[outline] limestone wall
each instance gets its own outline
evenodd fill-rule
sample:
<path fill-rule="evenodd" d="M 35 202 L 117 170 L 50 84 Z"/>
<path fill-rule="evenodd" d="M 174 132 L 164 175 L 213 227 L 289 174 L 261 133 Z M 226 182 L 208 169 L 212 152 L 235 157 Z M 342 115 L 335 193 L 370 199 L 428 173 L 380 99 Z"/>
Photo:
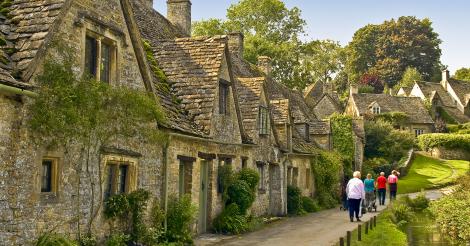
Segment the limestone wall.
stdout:
<path fill-rule="evenodd" d="M 470 153 L 468 150 L 460 149 L 449 149 L 442 147 L 436 147 L 438 148 L 434 148 L 429 152 L 433 157 L 442 159 L 453 160 L 469 160 L 470 162 Z"/>

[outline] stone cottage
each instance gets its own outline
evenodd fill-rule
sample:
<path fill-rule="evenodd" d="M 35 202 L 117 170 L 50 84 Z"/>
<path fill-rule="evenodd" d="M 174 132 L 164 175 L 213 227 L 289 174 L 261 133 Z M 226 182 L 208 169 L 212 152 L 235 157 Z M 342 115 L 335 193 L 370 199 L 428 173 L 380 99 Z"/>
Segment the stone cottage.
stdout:
<path fill-rule="evenodd" d="M 326 119 L 330 116 L 335 113 L 341 114 L 344 110 L 341 104 L 338 93 L 335 91 L 333 91 L 333 82 L 328 82 L 319 81 L 309 86 L 304 90 L 303 95 L 307 104 L 317 117 L 321 119 Z"/>
<path fill-rule="evenodd" d="M 195 230 L 199 234 L 210 230 L 212 220 L 223 208 L 218 169 L 224 165 L 231 165 L 235 171 L 247 167 L 257 170 L 261 178 L 256 201 L 251 210 L 254 215 L 286 215 L 286 185 L 297 185 L 305 195 L 314 196 L 314 179 L 310 161 L 319 148 L 332 149 L 330 123 L 317 116 L 307 105 L 301 93 L 290 90 L 271 78 L 269 57 L 261 57 L 257 68 L 243 59 L 243 36 L 239 34 L 209 37 L 190 37 L 191 25 L 191 2 L 187 0 L 167 0 L 168 13 L 166 18 L 152 8 L 153 0 L 29 0 L 13 0 L 7 16 L 0 16 L 1 27 L 0 38 L 6 41 L 0 48 L 0 176 L 0 241 L 12 245 L 29 244 L 43 232 L 53 229 L 60 232 L 73 234 L 88 227 L 99 237 L 109 234 L 109 226 L 102 213 L 102 203 L 105 198 L 114 194 L 131 192 L 139 188 L 146 189 L 165 209 L 172 195 L 189 194 L 200 211 Z M 90 160 L 94 165 L 86 172 L 76 172 L 83 168 L 75 150 L 65 153 L 60 149 L 48 149 L 44 146 L 36 146 L 30 139 L 31 134 L 25 124 L 28 114 L 26 105 L 30 102 L 37 84 L 36 78 L 42 71 L 46 59 L 62 59 L 53 43 L 58 40 L 75 54 L 74 69 L 78 77 L 86 73 L 111 86 L 123 86 L 154 94 L 162 107 L 167 119 L 159 128 L 168 135 L 168 143 L 159 145 L 146 144 L 134 139 L 116 139 L 95 150 L 96 155 Z M 155 69 L 161 69 L 163 76 Z"/>
<path fill-rule="evenodd" d="M 470 122 L 470 106 L 469 102 L 470 98 L 470 86 L 468 82 L 461 81 L 450 78 L 448 69 L 442 72 L 442 78 L 441 83 L 420 81 L 416 81 L 410 92 L 407 94 L 403 94 L 403 96 L 414 97 L 418 97 L 430 105 L 433 118 L 442 117 L 444 113 L 448 115 L 457 123 L 465 123 Z"/>

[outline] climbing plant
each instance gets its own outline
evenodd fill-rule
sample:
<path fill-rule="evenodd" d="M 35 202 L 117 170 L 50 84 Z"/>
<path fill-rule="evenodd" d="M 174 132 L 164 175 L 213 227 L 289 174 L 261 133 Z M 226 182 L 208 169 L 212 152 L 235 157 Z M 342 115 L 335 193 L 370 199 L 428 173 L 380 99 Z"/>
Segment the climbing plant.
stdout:
<path fill-rule="evenodd" d="M 36 78 L 38 96 L 28 104 L 28 126 L 31 131 L 31 139 L 39 146 L 64 149 L 66 154 L 71 150 L 77 150 L 79 158 L 73 158 L 72 166 L 77 173 L 76 204 L 80 204 L 82 182 L 81 177 L 87 177 L 87 182 L 91 184 L 90 213 L 88 220 L 87 230 L 90 234 L 92 225 L 97 215 L 103 200 L 101 186 L 96 184 L 102 184 L 101 175 L 93 175 L 93 168 L 98 167 L 98 174 L 102 173 L 101 166 L 91 162 L 100 162 L 100 149 L 112 143 L 117 139 L 132 139 L 141 143 L 158 144 L 166 141 L 166 136 L 158 130 L 157 125 L 165 121 L 164 114 L 154 96 L 144 92 L 122 86 L 113 86 L 97 81 L 90 76 L 77 76 L 74 70 L 76 58 L 71 49 L 62 45 L 54 43 L 57 57 L 48 57 L 45 62 L 41 73 Z M 76 213 L 79 221 L 82 213 L 77 205 Z M 100 190 L 98 200 L 95 196 L 97 186 Z M 80 223 L 77 223 L 79 238 L 80 236 Z M 81 176 L 84 170 L 86 175 Z"/>
<path fill-rule="evenodd" d="M 354 150 L 355 152 L 353 133 L 352 118 L 349 116 L 337 114 L 333 114 L 330 118 L 331 122 L 331 127 L 333 139 L 333 149 L 340 154 L 345 163 L 344 170 L 345 173 L 352 171 L 352 162 L 354 158 Z"/>
<path fill-rule="evenodd" d="M 337 204 L 338 200 L 339 187 L 338 185 L 340 181 L 339 179 L 340 177 L 339 175 L 343 161 L 342 157 L 337 153 L 335 152 L 319 151 L 317 155 L 311 160 L 311 167 L 314 173 L 315 178 L 315 182 L 316 198 L 322 207 L 329 208 L 333 207 Z"/>

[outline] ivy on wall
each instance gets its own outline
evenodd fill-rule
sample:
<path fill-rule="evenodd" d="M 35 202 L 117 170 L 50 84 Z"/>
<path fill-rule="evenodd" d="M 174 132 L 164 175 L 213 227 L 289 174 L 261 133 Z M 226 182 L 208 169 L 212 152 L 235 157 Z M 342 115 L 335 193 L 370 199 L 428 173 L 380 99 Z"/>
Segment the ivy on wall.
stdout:
<path fill-rule="evenodd" d="M 325 208 L 332 208 L 337 204 L 338 200 L 340 178 L 338 174 L 339 174 L 344 161 L 340 154 L 335 152 L 319 151 L 317 155 L 311 161 L 311 167 L 314 173 L 315 178 L 315 182 L 316 198 L 321 206 Z"/>
<path fill-rule="evenodd" d="M 335 112 L 330 118 L 331 122 L 331 126 L 333 141 L 333 148 L 336 152 L 340 154 L 345 163 L 344 172 L 352 171 L 352 163 L 354 159 L 354 154 L 355 150 L 353 132 L 352 119 L 350 116 L 337 114 Z"/>

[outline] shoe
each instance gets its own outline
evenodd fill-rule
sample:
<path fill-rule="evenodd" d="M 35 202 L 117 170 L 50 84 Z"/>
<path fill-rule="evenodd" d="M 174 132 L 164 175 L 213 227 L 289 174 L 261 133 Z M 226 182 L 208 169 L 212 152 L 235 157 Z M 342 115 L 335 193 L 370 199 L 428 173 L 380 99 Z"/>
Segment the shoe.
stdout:
<path fill-rule="evenodd" d="M 358 222 L 360 222 L 362 221 L 358 218 L 356 218 L 357 223 Z"/>
<path fill-rule="evenodd" d="M 350 218 L 350 222 L 353 222 L 353 218 L 351 216 Z"/>

